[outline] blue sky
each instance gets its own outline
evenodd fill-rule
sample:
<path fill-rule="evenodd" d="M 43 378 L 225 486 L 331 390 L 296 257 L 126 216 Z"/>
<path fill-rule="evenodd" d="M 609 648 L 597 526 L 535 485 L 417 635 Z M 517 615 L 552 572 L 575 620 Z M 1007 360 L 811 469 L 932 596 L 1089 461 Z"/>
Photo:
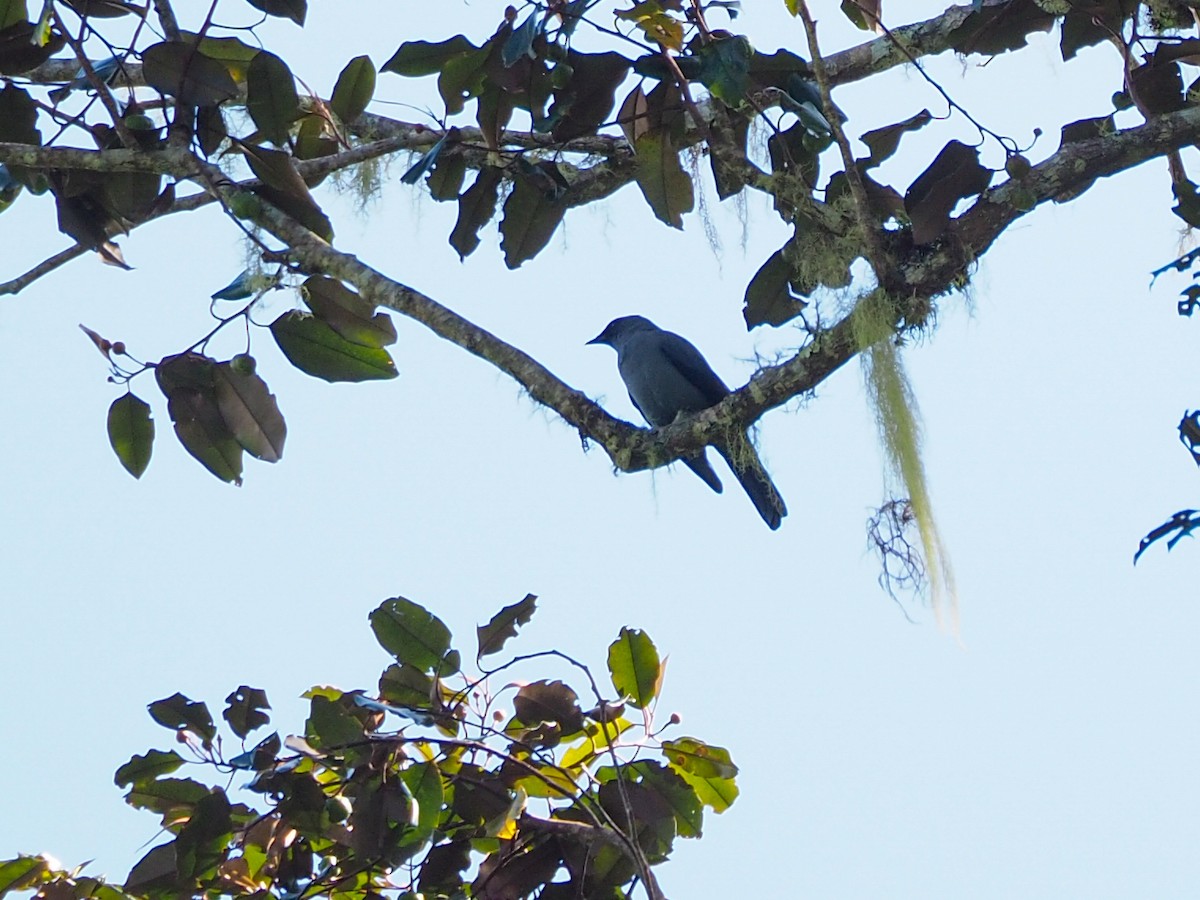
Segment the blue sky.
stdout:
<path fill-rule="evenodd" d="M 412 322 L 397 319 L 399 379 L 379 385 L 325 385 L 290 368 L 265 332 L 254 336 L 255 355 L 291 426 L 281 464 L 250 463 L 241 489 L 216 482 L 173 443 L 164 403 L 146 383 L 161 437 L 148 473 L 135 483 L 110 455 L 103 420 L 116 391 L 78 322 L 155 359 L 188 345 L 209 328 L 207 297 L 243 268 L 239 238 L 214 211 L 169 218 L 124 240 L 130 274 L 82 259 L 0 304 L 0 462 L 0 571 L 4 572 L 0 769 L 9 773 L 0 823 L 0 856 L 43 851 L 121 879 L 155 834 L 154 818 L 125 808 L 111 773 L 132 755 L 173 740 L 145 715 L 145 704 L 178 690 L 216 706 L 241 682 L 267 689 L 282 729 L 301 729 L 310 684 L 369 687 L 389 660 L 373 641 L 365 616 L 384 598 L 401 594 L 434 609 L 469 647 L 472 627 L 531 591 L 543 600 L 518 649 L 558 648 L 602 670 L 606 648 L 623 624 L 646 629 L 670 660 L 660 713 L 681 712 L 682 731 L 728 747 L 741 768 L 739 802 L 679 849 L 661 876 L 668 894 L 842 897 L 1192 897 L 1200 883 L 1196 836 L 1200 610 L 1192 586 L 1200 548 L 1154 549 L 1133 569 L 1138 537 L 1176 509 L 1195 504 L 1196 471 L 1173 431 L 1184 410 L 1200 405 L 1200 385 L 1181 373 L 1195 348 L 1194 325 L 1174 313 L 1181 277 L 1148 278 L 1183 247 L 1162 162 L 1102 182 L 1084 198 L 1025 217 L 985 257 L 968 295 L 941 300 L 937 327 L 904 352 L 924 417 L 932 497 L 960 589 L 961 642 L 941 631 L 919 601 L 901 611 L 878 587 L 863 523 L 886 495 L 884 470 L 857 365 L 838 373 L 801 407 L 769 413 L 761 425 L 762 454 L 791 511 L 779 533 L 770 533 L 738 490 L 715 496 L 686 469 L 615 477 L 605 456 L 522 395 L 513 382 Z M 708 196 L 721 247 L 714 253 L 695 214 L 679 234 L 655 221 L 632 186 L 601 206 L 572 212 L 546 252 L 514 273 L 504 269 L 494 229 L 464 264 L 446 242 L 455 211 L 400 183 L 401 158 L 365 211 L 327 186 L 319 195 L 344 247 L 530 352 L 565 380 L 633 419 L 610 349 L 583 346 L 611 317 L 636 312 L 691 338 L 730 385 L 746 381 L 753 353 L 800 343 L 796 332 L 746 334 L 740 315 L 743 286 L 786 233 L 763 200 L 751 197 L 744 215 Z M 1104 113 L 1121 76 L 1115 52 L 1099 47 L 1064 66 L 1051 38 L 984 68 L 947 57 L 930 66 L 941 84 L 988 126 L 1021 140 L 1038 126 L 1046 133 L 1030 156 L 1052 152 L 1062 122 Z M 491 33 L 492 4 L 443 4 L 434 23 L 422 3 L 366 2 L 353 23 L 332 4 L 315 4 L 304 32 L 284 24 L 271 30 L 305 82 L 327 88 L 348 58 L 366 51 L 380 65 L 405 38 Z M 939 99 L 912 70 L 836 92 L 855 134 L 905 118 Z M 6 278 L 65 246 L 47 201 L 25 196 L 3 216 Z M 974 141 L 967 125 L 952 120 L 911 136 L 882 174 L 903 189 L 948 138 Z M 802 28 L 775 3 L 756 4 L 736 23 L 761 49 L 802 48 Z M 407 102 L 431 86 L 382 75 L 376 98 Z M 854 39 L 831 5 L 821 22 L 827 50 Z M 293 301 L 279 294 L 260 318 L 268 320 Z M 416 111 L 379 104 L 381 113 L 418 119 Z M 914 18 L 938 7 L 911 3 Z"/>

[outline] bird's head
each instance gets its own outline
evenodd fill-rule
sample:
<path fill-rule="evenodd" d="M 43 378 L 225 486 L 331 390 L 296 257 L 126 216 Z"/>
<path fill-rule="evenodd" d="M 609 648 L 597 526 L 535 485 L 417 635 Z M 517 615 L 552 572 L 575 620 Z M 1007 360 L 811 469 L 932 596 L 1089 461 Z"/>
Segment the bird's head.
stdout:
<path fill-rule="evenodd" d="M 655 331 L 659 329 L 654 324 L 644 317 L 635 315 L 620 317 L 612 320 L 599 335 L 585 343 L 590 344 L 603 344 L 618 348 L 620 342 L 629 335 L 638 331 Z"/>

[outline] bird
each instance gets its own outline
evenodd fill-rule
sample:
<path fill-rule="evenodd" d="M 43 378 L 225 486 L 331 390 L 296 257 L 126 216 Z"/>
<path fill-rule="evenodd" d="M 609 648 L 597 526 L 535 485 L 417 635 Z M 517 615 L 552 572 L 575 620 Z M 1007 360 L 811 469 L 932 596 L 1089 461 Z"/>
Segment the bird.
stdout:
<path fill-rule="evenodd" d="M 632 315 L 615 318 L 587 345 L 611 345 L 617 352 L 618 370 L 634 405 L 652 427 L 663 427 L 672 423 L 682 414 L 691 414 L 713 406 L 731 392 L 693 344 L 677 334 L 662 329 L 643 316 Z M 766 524 L 773 530 L 778 529 L 787 512 L 785 504 L 747 436 L 743 433 L 713 445 L 725 460 Z M 702 450 L 680 459 L 715 492 L 722 493 L 723 485 Z"/>

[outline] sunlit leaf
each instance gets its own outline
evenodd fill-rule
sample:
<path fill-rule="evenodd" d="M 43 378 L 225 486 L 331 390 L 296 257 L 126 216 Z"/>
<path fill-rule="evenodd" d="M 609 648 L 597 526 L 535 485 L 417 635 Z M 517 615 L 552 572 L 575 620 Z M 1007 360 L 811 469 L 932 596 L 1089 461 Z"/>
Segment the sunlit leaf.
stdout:
<path fill-rule="evenodd" d="M 609 646 L 607 662 L 613 685 L 621 696 L 629 698 L 629 703 L 636 708 L 644 708 L 654 701 L 660 690 L 665 668 L 651 639 L 642 631 L 623 627 L 617 639 Z"/>
<path fill-rule="evenodd" d="M 418 604 L 400 596 L 385 601 L 369 615 L 371 626 L 380 645 L 402 663 L 410 664 L 421 670 L 443 676 L 452 674 L 458 670 L 458 655 L 451 650 L 451 633 L 442 620 Z"/>
<path fill-rule="evenodd" d="M 155 433 L 155 428 L 149 405 L 131 393 L 127 393 L 112 403 L 108 412 L 107 429 L 110 443 L 122 465 L 133 477 L 140 478 L 150 461 Z"/>
<path fill-rule="evenodd" d="M 310 314 L 293 310 L 282 315 L 271 324 L 270 329 L 283 353 L 294 366 L 307 374 L 332 382 L 355 382 L 392 379 L 398 376 L 394 361 L 386 350 L 352 342 L 341 336 L 325 322 Z"/>

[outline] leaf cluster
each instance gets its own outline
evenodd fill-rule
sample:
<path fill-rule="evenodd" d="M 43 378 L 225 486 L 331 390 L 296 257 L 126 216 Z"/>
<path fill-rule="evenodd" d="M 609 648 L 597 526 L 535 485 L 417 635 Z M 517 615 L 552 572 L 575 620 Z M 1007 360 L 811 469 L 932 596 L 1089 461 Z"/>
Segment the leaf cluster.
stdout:
<path fill-rule="evenodd" d="M 636 883 L 654 884 L 653 868 L 667 859 L 677 838 L 700 837 L 705 807 L 721 813 L 736 797 L 736 768 L 726 750 L 691 737 L 661 740 L 653 718 L 665 666 L 644 632 L 624 628 L 607 653 L 612 692 L 601 691 L 586 668 L 557 652 L 518 657 L 468 678 L 449 630 L 437 616 L 410 600 L 398 596 L 384 602 L 369 615 L 376 640 L 393 659 L 372 691 L 316 686 L 305 693 L 310 710 L 302 732 L 287 736 L 271 730 L 271 706 L 264 691 L 242 684 L 228 695 L 221 716 L 228 740 L 207 705 L 177 694 L 149 704 L 153 721 L 174 732 L 178 750 L 153 749 L 131 758 L 114 775 L 129 804 L 157 816 L 165 838 L 145 854 L 120 885 L 58 868 L 48 857 L 21 857 L 0 862 L 0 896 L 31 889 L 39 900 L 153 900 L 182 897 L 330 897 L 339 900 L 368 900 L 388 890 L 425 898 L 624 897 Z M 536 598 L 531 595 L 501 610 L 477 631 L 476 663 L 499 654 L 536 611 Z M 501 672 L 557 658 L 574 666 L 588 684 L 583 696 L 559 678 L 496 685 Z"/>

